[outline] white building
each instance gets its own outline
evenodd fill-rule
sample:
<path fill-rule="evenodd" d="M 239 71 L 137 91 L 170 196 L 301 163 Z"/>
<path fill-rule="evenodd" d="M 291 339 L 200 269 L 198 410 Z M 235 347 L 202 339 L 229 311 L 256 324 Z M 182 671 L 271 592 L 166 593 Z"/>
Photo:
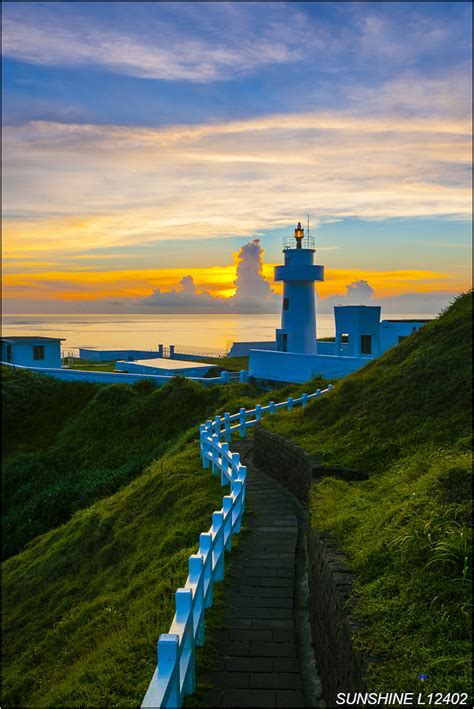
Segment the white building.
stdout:
<path fill-rule="evenodd" d="M 14 336 L 1 338 L 1 361 L 7 363 L 29 367 L 48 368 L 61 368 L 61 355 L 60 348 L 61 338 L 56 338 L 33 336 Z"/>
<path fill-rule="evenodd" d="M 334 342 L 317 341 L 314 287 L 314 282 L 324 280 L 324 266 L 313 265 L 314 244 L 298 223 L 292 241 L 284 240 L 284 265 L 275 267 L 275 281 L 282 281 L 284 285 L 281 328 L 276 330 L 276 340 L 271 343 L 235 343 L 229 355 L 249 354 L 249 375 L 259 380 L 289 382 L 303 382 L 318 375 L 328 378 L 338 378 L 354 372 L 421 327 L 428 320 L 380 320 L 381 307 L 358 305 L 334 307 L 336 333 Z"/>

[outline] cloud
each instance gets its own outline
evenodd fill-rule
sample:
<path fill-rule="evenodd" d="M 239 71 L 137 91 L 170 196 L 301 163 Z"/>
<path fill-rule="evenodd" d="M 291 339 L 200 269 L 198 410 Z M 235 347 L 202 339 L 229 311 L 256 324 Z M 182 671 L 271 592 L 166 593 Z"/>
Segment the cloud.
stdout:
<path fill-rule="evenodd" d="M 325 298 L 317 298 L 317 312 L 324 314 L 333 313 L 334 306 L 343 305 L 365 305 L 382 306 L 382 318 L 386 315 L 395 314 L 399 315 L 408 314 L 435 314 L 440 312 L 458 295 L 459 291 L 453 290 L 439 290 L 431 292 L 409 292 L 398 295 L 377 296 L 373 287 L 365 279 L 346 285 L 346 294 L 329 296 Z"/>
<path fill-rule="evenodd" d="M 337 305 L 366 305 L 375 304 L 375 302 L 372 298 L 375 292 L 374 288 L 365 280 L 357 280 L 345 286 L 346 290 L 346 294 L 338 294 L 321 299 L 320 302 L 323 306 L 325 312 L 332 311 L 332 308 Z"/>
<path fill-rule="evenodd" d="M 299 18 L 299 14 L 290 8 L 266 4 L 265 10 L 257 14 L 254 22 L 249 22 L 249 9 L 239 7 L 215 8 L 207 2 L 206 13 L 190 13 L 189 9 L 176 6 L 172 11 L 151 5 L 145 18 L 129 4 L 128 14 L 120 19 L 117 12 L 105 18 L 73 7 L 35 8 L 33 4 L 24 3 L 30 7 L 27 14 L 21 8 L 6 8 L 3 24 L 3 52 L 5 56 L 30 63 L 48 66 L 99 66 L 109 71 L 147 79 L 182 80 L 194 82 L 218 81 L 249 73 L 262 66 L 294 62 L 303 56 L 305 47 L 310 47 L 310 34 Z M 204 15 L 212 16 L 212 21 L 205 23 Z M 288 23 L 293 23 L 293 32 L 288 32 Z"/>
<path fill-rule="evenodd" d="M 174 126 L 160 129 L 36 122 L 4 129 L 4 217 L 6 254 L 25 255 L 42 260 L 95 248 L 111 249 L 171 239 L 184 240 L 230 236 L 252 236 L 259 230 L 291 225 L 296 214 L 309 214 L 326 219 L 350 218 L 377 219 L 419 216 L 469 218 L 471 212 L 470 165 L 470 128 L 468 122 L 458 117 L 423 118 L 382 115 L 363 116 L 357 113 L 309 113 L 276 115 L 242 121 L 190 126 Z"/>
<path fill-rule="evenodd" d="M 230 302 L 233 308 L 246 309 L 252 311 L 271 311 L 281 301 L 276 296 L 263 274 L 263 252 L 259 239 L 255 239 L 242 246 L 237 258 L 237 277 L 235 283 L 236 291 Z"/>
<path fill-rule="evenodd" d="M 254 239 L 241 247 L 236 259 L 237 267 L 237 276 L 234 283 L 235 292 L 231 297 L 225 298 L 211 295 L 208 291 L 197 291 L 192 275 L 183 276 L 179 284 L 180 288 L 162 292 L 159 287 L 150 295 L 135 303 L 137 307 L 145 306 L 160 312 L 180 312 L 245 313 L 276 312 L 281 306 L 281 299 L 272 290 L 268 282 L 263 275 L 263 250 L 258 239 Z"/>

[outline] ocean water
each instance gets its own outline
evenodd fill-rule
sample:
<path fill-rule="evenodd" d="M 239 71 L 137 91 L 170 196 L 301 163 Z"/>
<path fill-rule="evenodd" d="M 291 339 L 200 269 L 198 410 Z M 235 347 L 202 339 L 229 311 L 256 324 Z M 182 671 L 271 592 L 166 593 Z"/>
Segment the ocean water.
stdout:
<path fill-rule="evenodd" d="M 62 345 L 63 352 L 77 355 L 79 347 L 156 349 L 158 344 L 173 345 L 203 354 L 228 351 L 233 341 L 253 341 L 274 340 L 276 328 L 280 326 L 280 314 L 233 315 L 221 314 L 194 314 L 94 315 L 90 314 L 58 315 L 22 315 L 3 315 L 3 336 L 28 336 L 33 335 L 64 338 Z M 323 337 L 335 335 L 333 315 L 317 314 L 317 337 Z M 427 315 L 390 315 L 389 318 L 427 318 Z"/>

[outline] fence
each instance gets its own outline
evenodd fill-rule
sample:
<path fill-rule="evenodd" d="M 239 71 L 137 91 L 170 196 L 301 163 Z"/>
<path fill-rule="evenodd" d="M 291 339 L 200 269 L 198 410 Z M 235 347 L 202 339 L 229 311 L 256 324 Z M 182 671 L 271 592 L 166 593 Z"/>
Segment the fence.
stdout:
<path fill-rule="evenodd" d="M 233 534 L 240 532 L 245 503 L 246 487 L 246 467 L 241 464 L 239 454 L 231 452 L 229 448 L 233 433 L 238 432 L 241 438 L 247 436 L 247 429 L 256 425 L 265 413 L 272 414 L 281 409 L 291 410 L 297 405 L 305 406 L 309 401 L 320 396 L 333 388 L 330 384 L 326 390 L 321 390 L 279 403 L 271 402 L 265 406 L 258 405 L 249 411 L 242 407 L 237 414 L 225 413 L 223 417 L 218 416 L 200 425 L 200 447 L 203 467 L 212 469 L 213 475 L 220 475 L 221 486 L 230 485 L 230 495 L 224 495 L 222 509 L 212 514 L 212 523 L 208 532 L 200 535 L 198 554 L 189 556 L 189 574 L 184 587 L 176 591 L 176 612 L 168 634 L 161 635 L 158 641 L 158 663 L 141 706 L 145 708 L 168 707 L 181 707 L 183 697 L 195 691 L 195 647 L 203 645 L 205 636 L 205 609 L 212 605 L 213 584 L 223 580 L 225 551 L 231 550 Z"/>

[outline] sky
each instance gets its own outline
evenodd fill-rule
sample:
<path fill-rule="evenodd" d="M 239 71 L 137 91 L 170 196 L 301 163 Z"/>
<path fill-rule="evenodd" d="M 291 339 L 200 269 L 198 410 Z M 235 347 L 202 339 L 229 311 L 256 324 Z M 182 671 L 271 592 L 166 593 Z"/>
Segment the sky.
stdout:
<path fill-rule="evenodd" d="M 471 4 L 467 2 L 133 2 L 3 2 L 3 277 L 4 313 L 137 312 L 276 312 L 281 305 L 281 287 L 273 282 L 273 267 L 282 261 L 282 239 L 308 218 L 316 246 L 315 262 L 325 266 L 325 281 L 316 285 L 319 308 L 326 313 L 336 303 L 381 303 L 387 312 L 437 313 L 458 293 L 471 288 L 471 144 Z"/>

